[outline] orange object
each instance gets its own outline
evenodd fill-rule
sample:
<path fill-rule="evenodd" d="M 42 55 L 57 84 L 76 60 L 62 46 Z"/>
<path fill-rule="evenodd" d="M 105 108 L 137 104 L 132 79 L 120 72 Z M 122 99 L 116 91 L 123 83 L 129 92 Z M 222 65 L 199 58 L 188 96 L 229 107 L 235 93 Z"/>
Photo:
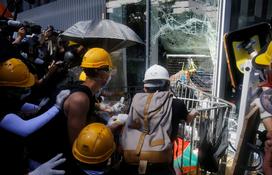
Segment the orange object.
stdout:
<path fill-rule="evenodd" d="M 174 142 L 173 152 L 174 154 L 174 159 L 173 164 L 175 171 L 177 175 L 183 175 L 188 174 L 193 175 L 197 174 L 198 164 L 198 155 L 192 152 L 191 151 L 191 145 L 190 141 L 187 141 L 181 138 L 177 138 Z"/>
<path fill-rule="evenodd" d="M 227 41 L 226 37 L 227 39 L 227 34 L 225 34 L 224 37 L 224 46 L 226 53 L 226 57 L 228 70 L 231 82 L 232 87 L 235 88 L 236 88 L 236 82 L 235 82 L 233 73 L 231 67 L 230 61 L 230 57 L 228 53 L 229 53 L 229 50 L 228 49 L 226 39 Z"/>
<path fill-rule="evenodd" d="M 2 16 L 3 15 L 3 17 L 7 18 L 11 18 L 9 19 L 13 18 L 13 16 L 11 12 L 7 9 L 6 8 L 4 4 L 0 2 L 0 14 L 1 18 Z M 4 15 L 3 14 L 4 12 L 6 13 Z"/>

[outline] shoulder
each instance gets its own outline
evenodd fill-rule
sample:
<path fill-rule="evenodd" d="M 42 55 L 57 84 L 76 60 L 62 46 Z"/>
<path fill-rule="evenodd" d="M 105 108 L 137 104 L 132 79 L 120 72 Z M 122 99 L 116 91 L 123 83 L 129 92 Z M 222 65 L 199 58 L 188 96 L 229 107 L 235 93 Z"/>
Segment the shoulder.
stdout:
<path fill-rule="evenodd" d="M 89 103 L 89 99 L 88 95 L 83 92 L 77 91 L 79 92 L 75 92 L 73 93 L 68 97 L 66 101 L 68 101 L 68 103 L 73 104 L 84 104 Z"/>
<path fill-rule="evenodd" d="M 187 108 L 183 100 L 175 98 L 173 98 L 172 107 L 172 108 L 175 114 L 176 113 L 183 113 L 187 115 L 188 111 L 187 112 Z"/>
<path fill-rule="evenodd" d="M 178 105 L 176 106 L 185 105 L 183 101 L 183 100 L 177 98 L 173 98 L 173 105 Z"/>
<path fill-rule="evenodd" d="M 86 93 L 80 92 L 74 92 L 65 100 L 63 108 L 64 110 L 64 114 L 68 116 L 75 116 L 82 115 L 88 112 L 89 108 L 90 100 L 89 102 L 89 98 Z"/>

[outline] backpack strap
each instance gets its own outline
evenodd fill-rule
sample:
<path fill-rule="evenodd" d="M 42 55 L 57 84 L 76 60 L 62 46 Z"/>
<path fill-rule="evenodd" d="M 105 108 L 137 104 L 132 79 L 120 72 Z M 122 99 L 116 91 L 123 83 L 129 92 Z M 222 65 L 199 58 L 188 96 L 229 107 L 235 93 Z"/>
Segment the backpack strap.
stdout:
<path fill-rule="evenodd" d="M 155 93 L 150 93 L 147 98 L 147 100 L 144 107 L 144 129 L 139 139 L 138 144 L 136 149 L 136 153 L 139 157 L 144 141 L 145 137 L 148 133 L 149 132 L 148 121 L 148 111 L 152 98 L 154 94 Z"/>

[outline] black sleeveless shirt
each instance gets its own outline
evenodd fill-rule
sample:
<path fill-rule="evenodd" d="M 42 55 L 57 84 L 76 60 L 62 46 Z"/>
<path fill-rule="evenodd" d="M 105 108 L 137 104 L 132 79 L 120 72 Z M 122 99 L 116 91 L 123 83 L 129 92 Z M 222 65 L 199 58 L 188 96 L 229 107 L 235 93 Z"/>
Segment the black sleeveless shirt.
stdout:
<path fill-rule="evenodd" d="M 71 168 L 72 154 L 72 149 L 69 142 L 68 132 L 67 125 L 67 118 L 61 110 L 60 113 L 55 117 L 48 123 L 38 131 L 29 137 L 28 146 L 27 146 L 30 159 L 32 159 L 41 163 L 48 161 L 50 159 L 59 153 L 63 153 L 66 160 L 64 164 L 59 167 L 59 169 L 65 169 L 67 174 L 69 174 L 69 169 Z M 88 117 L 92 116 L 94 109 L 95 99 L 91 91 L 87 86 L 81 85 L 74 85 L 67 88 L 71 90 L 71 94 L 75 92 L 82 92 L 86 94 L 89 98 L 90 103 L 89 108 Z"/>

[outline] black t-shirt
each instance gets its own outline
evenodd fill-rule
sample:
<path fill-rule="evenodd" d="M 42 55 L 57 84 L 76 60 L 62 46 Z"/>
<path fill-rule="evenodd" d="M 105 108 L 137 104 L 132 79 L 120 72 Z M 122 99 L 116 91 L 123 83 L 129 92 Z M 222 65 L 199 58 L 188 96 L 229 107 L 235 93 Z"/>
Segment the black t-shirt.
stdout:
<path fill-rule="evenodd" d="M 186 120 L 187 118 L 188 112 L 186 106 L 182 100 L 178 99 L 175 99 L 174 97 L 172 104 L 172 132 L 171 137 L 172 139 L 176 138 L 177 134 L 178 134 L 178 130 L 179 124 L 182 120 Z"/>

